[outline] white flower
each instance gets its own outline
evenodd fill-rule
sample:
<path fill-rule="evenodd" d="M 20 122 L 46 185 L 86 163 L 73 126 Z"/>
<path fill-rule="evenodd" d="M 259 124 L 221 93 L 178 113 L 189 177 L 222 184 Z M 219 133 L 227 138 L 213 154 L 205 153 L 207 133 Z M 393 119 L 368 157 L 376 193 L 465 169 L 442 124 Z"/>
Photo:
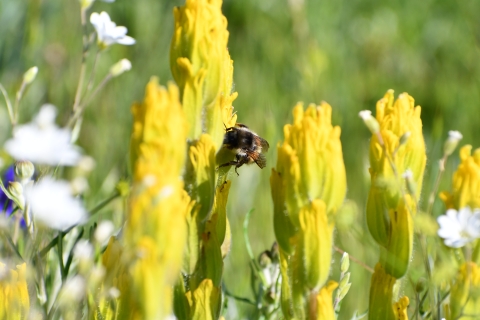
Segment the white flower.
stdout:
<path fill-rule="evenodd" d="M 438 233 L 439 236 L 444 239 L 445 246 L 446 245 L 453 248 L 459 248 L 472 241 L 480 237 L 480 209 L 475 209 L 472 214 L 470 207 L 466 207 L 459 210 L 459 211 L 452 209 L 447 210 L 446 215 L 441 215 L 437 220 L 440 226 Z"/>
<path fill-rule="evenodd" d="M 95 12 L 90 15 L 90 21 L 96 30 L 97 34 L 97 40 L 100 47 L 104 48 L 116 43 L 127 45 L 132 45 L 135 43 L 135 39 L 126 35 L 127 31 L 127 28 L 123 26 L 118 26 L 113 22 L 111 20 L 109 16 L 106 12 L 102 12 L 99 14 Z"/>
<path fill-rule="evenodd" d="M 127 59 L 121 59 L 120 61 L 113 65 L 110 69 L 110 74 L 114 77 L 118 76 L 125 72 L 130 70 L 132 66 L 130 61 Z"/>
<path fill-rule="evenodd" d="M 37 164 L 41 164 L 53 166 L 60 165 L 74 165 L 79 161 L 80 157 L 79 149 L 70 143 L 71 134 L 69 130 L 60 128 L 55 125 L 56 109 L 53 105 L 47 104 L 42 106 L 38 114 L 32 122 L 27 124 L 19 126 L 14 129 L 13 138 L 9 140 L 5 143 L 5 149 L 11 156 L 17 160 L 27 160 Z"/>
<path fill-rule="evenodd" d="M 26 200 L 30 207 L 35 221 L 39 222 L 51 228 L 63 231 L 75 225 L 85 222 L 87 218 L 87 214 L 79 199 L 72 196 L 71 188 L 69 183 L 65 181 L 58 181 L 54 180 L 50 177 L 46 177 L 34 185 L 26 188 L 25 193 Z"/>

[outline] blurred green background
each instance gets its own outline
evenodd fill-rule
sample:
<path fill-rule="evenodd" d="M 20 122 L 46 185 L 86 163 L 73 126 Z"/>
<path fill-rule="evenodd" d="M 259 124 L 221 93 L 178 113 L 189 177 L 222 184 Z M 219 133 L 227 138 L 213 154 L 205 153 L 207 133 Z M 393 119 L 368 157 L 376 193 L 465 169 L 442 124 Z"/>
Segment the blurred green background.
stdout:
<path fill-rule="evenodd" d="M 464 136 L 462 143 L 480 147 L 480 46 L 479 1 L 423 0 L 386 1 L 358 0 L 317 1 L 311 0 L 224 0 L 223 11 L 228 20 L 229 50 L 234 63 L 234 89 L 240 94 L 234 104 L 239 120 L 267 139 L 272 147 L 267 155 L 269 164 L 263 171 L 254 166 L 240 168 L 240 177 L 232 174 L 233 186 L 229 199 L 228 212 L 233 234 L 232 251 L 226 259 L 224 278 L 227 289 L 239 296 L 251 297 L 248 260 L 242 230 L 245 213 L 254 208 L 248 231 L 255 255 L 268 248 L 274 241 L 269 180 L 271 167 L 276 163 L 276 146 L 283 138 L 283 125 L 291 121 L 291 110 L 297 101 L 316 103 L 325 100 L 333 106 L 333 124 L 341 126 L 348 187 L 346 206 L 339 212 L 335 244 L 372 267 L 378 259 L 377 247 L 367 231 L 363 210 L 369 186 L 368 167 L 369 132 L 358 117 L 358 111 L 365 109 L 375 110 L 375 104 L 390 87 L 398 93 L 409 92 L 421 106 L 428 157 L 422 204 L 423 209 L 437 172 L 443 142 L 449 130 L 460 130 Z M 115 23 L 128 27 L 128 34 L 138 40 L 134 46 L 114 46 L 101 56 L 96 81 L 100 81 L 111 65 L 123 57 L 132 61 L 132 70 L 113 80 L 88 108 L 79 142 L 85 152 L 95 159 L 97 166 L 89 181 L 91 187 L 85 199 L 90 207 L 108 195 L 117 179 L 127 177 L 129 140 L 132 121 L 130 110 L 132 102 L 142 100 L 145 86 L 151 75 L 159 76 L 162 84 L 172 80 L 169 64 L 169 48 L 173 27 L 172 7 L 184 4 L 179 0 L 118 0 L 110 5 L 96 0 L 91 11 L 107 11 Z M 82 46 L 79 5 L 77 0 L 0 0 L 0 80 L 13 99 L 25 70 L 34 65 L 40 67 L 38 77 L 28 90 L 21 105 L 21 122 L 27 122 L 43 103 L 52 103 L 59 108 L 58 124 L 65 124 L 71 110 L 80 68 Z M 352 263 L 352 287 L 343 304 L 341 319 L 350 318 L 355 310 L 367 310 L 370 273 Z M 248 317 L 253 310 L 250 306 L 230 300 L 227 318 Z M 10 129 L 4 101 L 0 98 L 0 145 L 9 137 Z M 452 172 L 458 163 L 457 153 L 447 162 L 447 172 L 442 180 L 440 190 L 449 188 Z M 334 254 L 332 277 L 336 279 L 340 254 Z M 106 215 L 120 215 L 117 204 L 106 209 Z M 434 206 L 436 216 L 443 212 L 444 206 L 438 200 Z M 401 290 L 409 291 L 407 283 Z"/>

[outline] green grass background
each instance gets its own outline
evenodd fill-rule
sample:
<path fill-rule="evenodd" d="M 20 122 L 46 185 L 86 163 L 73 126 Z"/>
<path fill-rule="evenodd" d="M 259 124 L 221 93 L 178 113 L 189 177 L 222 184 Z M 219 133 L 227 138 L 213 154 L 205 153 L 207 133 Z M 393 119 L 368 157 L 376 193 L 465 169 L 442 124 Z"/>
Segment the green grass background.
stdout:
<path fill-rule="evenodd" d="M 428 159 L 422 202 L 423 209 L 437 171 L 443 143 L 449 130 L 460 130 L 464 136 L 462 143 L 480 147 L 480 24 L 478 18 L 480 2 L 473 0 L 407 0 L 403 1 L 345 0 L 224 0 L 223 11 L 228 20 L 229 50 L 234 63 L 234 84 L 239 96 L 234 103 L 239 122 L 245 123 L 271 143 L 267 168 L 260 170 L 257 166 L 241 167 L 239 177 L 232 175 L 233 185 L 229 199 L 228 214 L 233 234 L 232 251 L 226 259 L 224 277 L 227 288 L 238 295 L 250 297 L 248 260 L 241 226 L 246 212 L 254 208 L 250 223 L 249 234 L 255 255 L 268 248 L 274 241 L 269 181 L 270 171 L 276 162 L 276 146 L 283 138 L 283 125 L 292 121 L 291 110 L 296 102 L 315 103 L 325 100 L 333 106 L 333 123 L 342 127 L 342 140 L 348 187 L 348 206 L 339 212 L 335 244 L 372 267 L 378 260 L 377 248 L 367 230 L 363 211 L 369 186 L 368 167 L 369 133 L 358 117 L 358 111 L 366 109 L 375 110 L 375 104 L 390 87 L 398 93 L 407 92 L 421 105 Z M 92 11 L 107 11 L 117 24 L 126 26 L 138 43 L 131 47 L 115 45 L 102 55 L 96 81 L 100 80 L 112 64 L 122 58 L 131 60 L 133 67 L 131 71 L 113 80 L 88 108 L 79 142 L 84 151 L 96 160 L 98 166 L 89 178 L 90 188 L 85 200 L 90 207 L 108 195 L 117 179 L 128 175 L 128 151 L 132 120 L 130 109 L 132 102 L 142 100 L 145 86 L 151 75 L 159 76 L 163 85 L 172 80 L 169 64 L 169 48 L 173 27 L 172 7 L 184 4 L 179 0 L 118 0 L 112 4 L 96 1 Z M 27 122 L 43 103 L 52 103 L 59 108 L 59 123 L 64 125 L 70 113 L 80 68 L 82 42 L 78 0 L 1 0 L 0 5 L 0 80 L 13 98 L 24 71 L 34 65 L 40 67 L 38 77 L 29 88 L 21 105 L 21 122 Z M 367 309 L 370 274 L 352 262 L 352 287 L 343 304 L 341 319 L 349 318 L 355 310 Z M 0 144 L 9 137 L 10 129 L 4 101 L 0 99 Z M 457 153 L 447 162 L 447 173 L 442 180 L 440 189 L 449 189 L 452 171 L 458 163 Z M 251 317 L 253 310 L 246 304 L 230 302 L 229 315 L 238 311 L 244 319 Z M 121 222 L 121 204 L 114 204 L 103 213 Z M 437 200 L 434 215 L 441 214 L 445 207 Z M 332 270 L 338 269 L 340 255 L 335 253 Z M 408 292 L 408 283 L 401 289 Z"/>

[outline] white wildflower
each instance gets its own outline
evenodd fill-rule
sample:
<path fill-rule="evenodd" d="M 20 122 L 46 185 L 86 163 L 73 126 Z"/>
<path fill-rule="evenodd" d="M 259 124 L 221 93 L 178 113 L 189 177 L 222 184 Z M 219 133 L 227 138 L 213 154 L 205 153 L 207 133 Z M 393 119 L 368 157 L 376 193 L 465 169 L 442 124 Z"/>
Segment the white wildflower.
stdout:
<path fill-rule="evenodd" d="M 86 292 L 86 284 L 84 278 L 78 275 L 74 276 L 74 277 L 67 279 L 60 293 L 59 298 L 59 304 L 65 307 L 79 302 L 85 296 Z"/>
<path fill-rule="evenodd" d="M 447 210 L 446 215 L 439 216 L 437 220 L 440 226 L 438 233 L 439 236 L 444 239 L 445 246 L 446 245 L 453 248 L 459 248 L 480 237 L 480 209 L 475 209 L 472 214 L 470 207 L 466 207 L 459 210 L 459 211 L 452 209 Z"/>
<path fill-rule="evenodd" d="M 56 181 L 49 177 L 45 177 L 41 181 L 34 185 L 26 188 L 25 193 L 26 200 L 30 207 L 35 220 L 51 228 L 59 230 L 65 230 L 75 225 L 85 222 L 87 218 L 87 214 L 79 199 L 73 197 L 71 188 L 69 183 L 65 181 Z"/>
<path fill-rule="evenodd" d="M 107 12 L 103 12 L 99 13 L 93 12 L 90 17 L 90 21 L 96 30 L 97 34 L 97 42 L 101 48 L 105 48 L 111 45 L 116 43 L 124 45 L 133 45 L 136 41 L 131 37 L 126 35 L 127 33 L 127 28 L 123 26 L 118 26 L 113 22 L 111 20 Z"/>
<path fill-rule="evenodd" d="M 17 160 L 27 160 L 37 164 L 41 164 L 53 166 L 60 165 L 74 165 L 80 160 L 80 153 L 78 147 L 71 144 L 70 140 L 71 134 L 69 130 L 57 127 L 55 123 L 56 110 L 53 105 L 47 104 L 42 106 L 38 114 L 32 122 L 27 124 L 18 126 L 14 129 L 13 138 L 9 140 L 5 143 L 5 149 L 11 156 Z"/>

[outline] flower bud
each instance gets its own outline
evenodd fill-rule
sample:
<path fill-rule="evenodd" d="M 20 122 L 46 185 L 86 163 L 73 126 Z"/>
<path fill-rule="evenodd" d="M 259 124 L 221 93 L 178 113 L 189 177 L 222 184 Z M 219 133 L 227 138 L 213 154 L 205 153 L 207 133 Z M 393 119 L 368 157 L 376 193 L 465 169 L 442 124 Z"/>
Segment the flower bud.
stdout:
<path fill-rule="evenodd" d="M 86 240 L 80 240 L 76 245 L 74 249 L 74 253 L 76 258 L 79 260 L 78 265 L 78 266 L 80 273 L 82 273 L 86 274 L 90 273 L 90 266 L 92 265 L 93 261 L 93 248 L 91 244 Z"/>
<path fill-rule="evenodd" d="M 104 221 L 102 221 L 97 227 L 94 234 L 95 239 L 99 244 L 103 244 L 107 242 L 113 233 L 114 229 L 114 226 L 112 222 L 108 220 Z"/>
<path fill-rule="evenodd" d="M 359 112 L 359 117 L 363 119 L 364 122 L 367 127 L 371 132 L 371 133 L 376 135 L 377 134 L 380 132 L 380 126 L 378 122 L 372 115 L 370 110 L 364 110 Z"/>
<path fill-rule="evenodd" d="M 26 71 L 24 74 L 23 79 L 23 83 L 26 85 L 32 83 L 36 77 L 36 76 L 38 72 L 38 67 L 34 66 Z"/>
<path fill-rule="evenodd" d="M 95 0 L 80 0 L 81 9 L 84 10 L 85 10 L 89 9 Z"/>
<path fill-rule="evenodd" d="M 113 65 L 110 69 L 110 73 L 112 77 L 115 77 L 120 75 L 125 72 L 130 70 L 132 66 L 130 61 L 127 59 L 121 59 L 120 61 Z"/>
<path fill-rule="evenodd" d="M 267 251 L 263 251 L 265 252 L 261 253 L 258 259 L 258 262 L 261 268 L 267 268 L 272 262 L 268 252 Z"/>
<path fill-rule="evenodd" d="M 16 203 L 21 210 L 24 210 L 25 204 L 25 198 L 24 196 L 22 184 L 16 181 L 12 181 L 14 182 L 9 182 L 8 190 L 11 196 L 12 196 L 12 200 Z"/>
<path fill-rule="evenodd" d="M 35 171 L 35 169 L 33 163 L 29 161 L 16 161 L 14 165 L 15 176 L 17 181 L 18 181 L 23 185 L 24 185 L 29 181 L 30 181 Z"/>
<path fill-rule="evenodd" d="M 402 176 L 405 179 L 406 183 L 407 190 L 409 194 L 414 195 L 416 194 L 416 185 L 413 176 L 413 172 L 409 169 L 408 168 Z"/>
<path fill-rule="evenodd" d="M 400 138 L 399 143 L 399 147 L 405 145 L 408 141 L 409 137 L 410 139 L 411 133 L 412 132 L 408 131 L 404 133 Z"/>
<path fill-rule="evenodd" d="M 341 289 L 349 284 L 350 275 L 350 272 L 347 272 L 341 279 L 339 283 L 339 286 L 340 290 L 343 290 Z"/>
<path fill-rule="evenodd" d="M 449 135 L 444 145 L 444 156 L 450 156 L 455 150 L 459 142 L 463 137 L 461 133 L 458 131 L 449 131 Z"/>
<path fill-rule="evenodd" d="M 349 267 L 349 254 L 346 252 L 344 252 L 342 257 L 341 260 L 341 264 L 340 269 L 342 273 L 344 273 L 348 271 Z"/>

